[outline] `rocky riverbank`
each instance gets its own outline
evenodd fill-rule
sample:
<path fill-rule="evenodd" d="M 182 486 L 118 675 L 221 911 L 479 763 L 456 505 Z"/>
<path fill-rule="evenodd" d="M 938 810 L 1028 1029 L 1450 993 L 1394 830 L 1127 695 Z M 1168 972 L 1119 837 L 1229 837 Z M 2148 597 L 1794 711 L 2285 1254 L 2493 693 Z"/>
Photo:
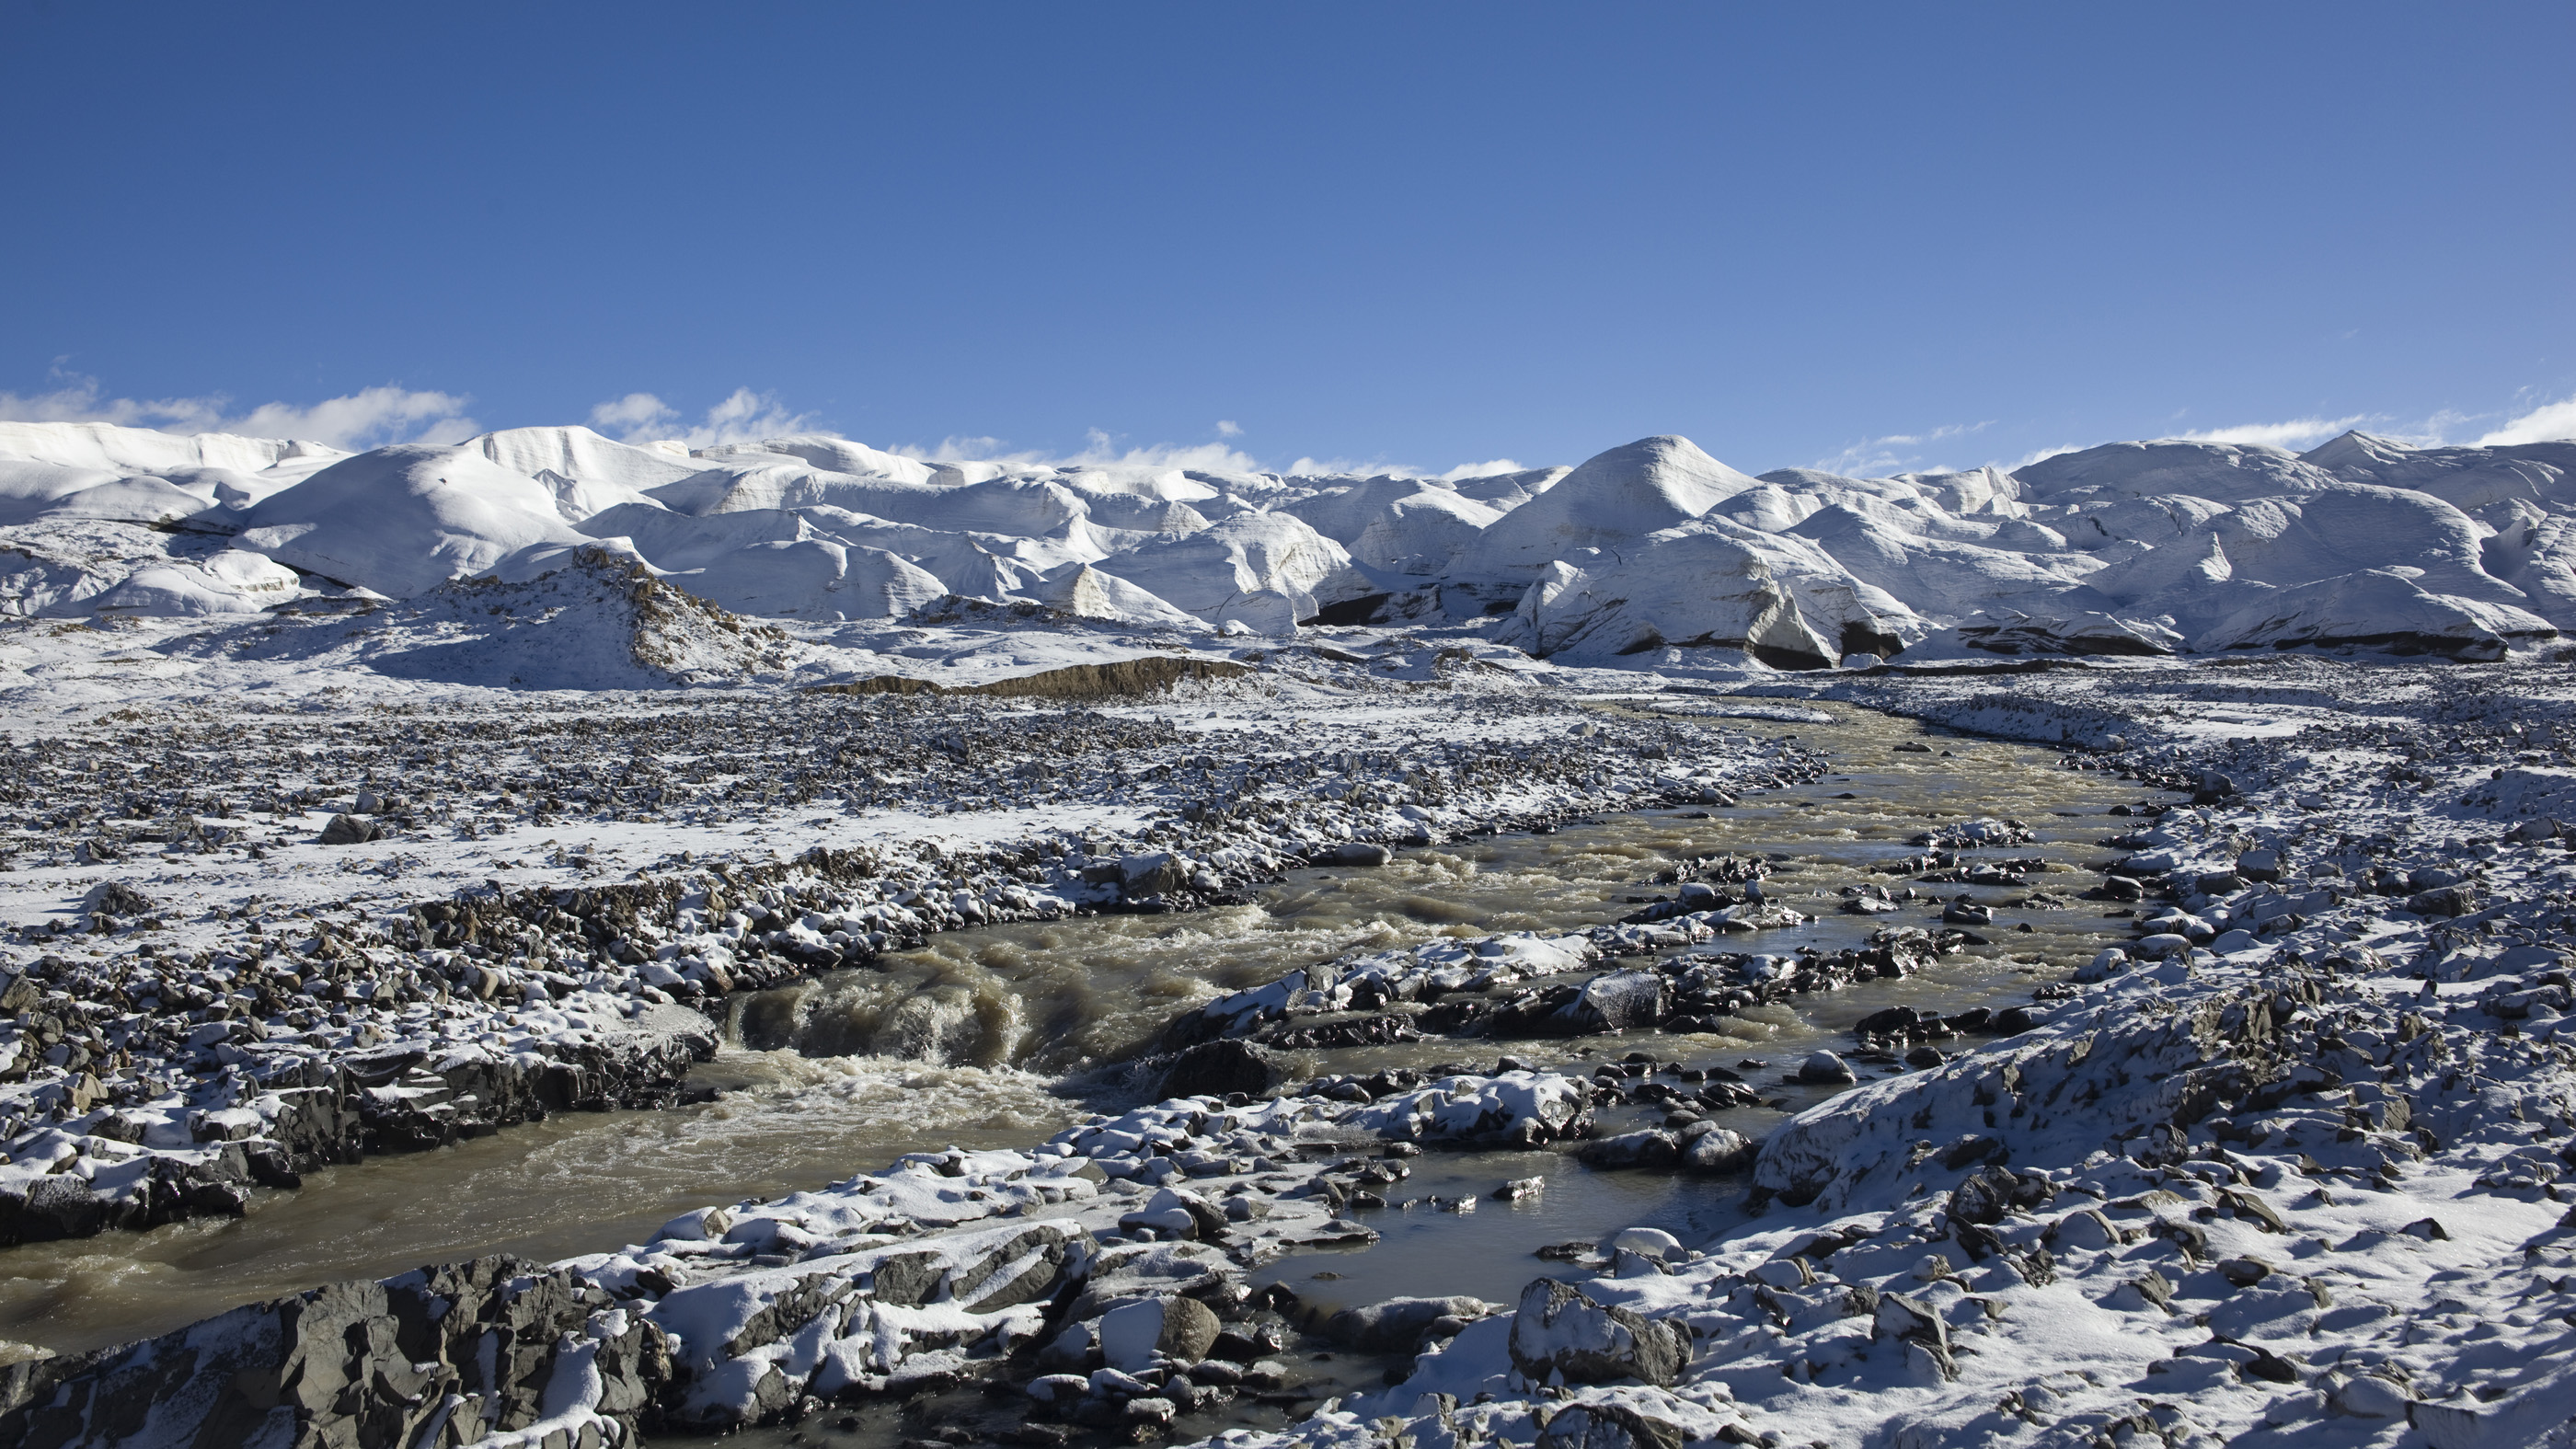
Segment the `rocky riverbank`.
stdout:
<path fill-rule="evenodd" d="M 914 1154 L 888 1170 L 780 1200 L 684 1214 L 645 1245 L 547 1267 L 496 1258 L 296 1295 L 124 1349 L 13 1365 L 0 1390 L 0 1445 L 283 1443 L 525 1446 L 627 1442 L 638 1429 L 732 1427 L 812 1414 L 824 1404 L 992 1378 L 1026 1392 L 1041 1417 L 1092 1427 L 1157 1427 L 1283 1376 L 1284 1299 L 1251 1293 L 1246 1270 L 1295 1247 L 1371 1241 L 1374 1231 L 1340 1213 L 1363 1183 L 1399 1180 L 1421 1145 L 1542 1144 L 1585 1129 L 1591 1088 L 1565 1076 L 1524 1072 L 1452 1075 L 1360 1104 L 1314 1096 L 1177 1099 L 1073 1128 L 1029 1152 Z M 1454 1333 L 1490 1306 L 1462 1300 L 1371 1315 L 1363 1332 L 1395 1348 Z"/>
<path fill-rule="evenodd" d="M 1925 714 L 2069 743 L 2068 768 L 2125 771 L 2145 793 L 2087 877 L 2068 883 L 2131 936 L 2009 1013 L 1874 1012 L 1854 1027 L 1853 1049 L 1797 1068 L 1851 1087 L 1749 1143 L 1711 1122 L 1747 1085 L 1712 1059 L 1607 1061 L 1589 1075 L 1491 1067 L 1345 1074 L 1281 1088 L 1263 1054 L 1322 1033 L 1509 1041 L 1684 1023 L 1922 969 L 1976 928 L 1899 926 L 1854 951 L 1763 954 L 1720 940 L 1764 876 L 1717 861 L 1619 924 L 1574 936 L 1501 935 L 1349 957 L 1191 1008 L 1165 1030 L 1176 1096 L 1015 1151 L 923 1154 L 826 1190 L 685 1215 L 645 1244 L 544 1267 L 486 1261 L 249 1308 L 149 1344 L 14 1367 L 0 1443 L 234 1442 L 262 1426 L 319 1443 L 585 1443 L 779 1421 L 983 1384 L 993 1416 L 958 1431 L 1042 1442 L 1212 1435 L 1227 1445 L 1811 1443 L 2524 1444 L 2562 1433 L 2576 1410 L 2570 1138 L 2576 1131 L 2576 1013 L 2565 934 L 2576 892 L 2569 852 L 2576 688 L 2563 671 L 2410 673 L 2287 660 L 2231 670 L 2070 671 L 2023 679 L 2006 709 L 1985 681 L 1846 683 Z M 1403 1210 L 1411 1154 L 1458 1142 L 1531 1150 L 1495 1196 L 1541 1190 L 1552 1151 L 1641 1170 L 1746 1174 L 1757 1217 L 1706 1242 L 1616 1228 L 1539 1262 L 1519 1300 L 1390 1299 L 1319 1321 L 1247 1274 L 1281 1252 L 1369 1241 L 1371 1214 Z M 1391 1373 L 1276 1429 L 1225 1429 L 1219 1408 L 1276 1387 L 1304 1342 L 1392 1355 Z M 1976 828 L 1903 861 L 1887 892 L 2008 871 L 2011 830 Z"/>
<path fill-rule="evenodd" d="M 0 1242 L 44 1240 L 240 1211 L 253 1187 L 292 1188 L 302 1173 L 376 1152 L 424 1149 L 561 1111 L 668 1105 L 690 1065 L 713 1053 L 722 997 L 907 948 L 944 929 L 1108 911 L 1185 912 L 1310 862 L 1367 867 L 1398 846 L 1502 829 L 1545 828 L 1584 811 L 1718 801 L 1815 774 L 1816 755 L 1697 722 L 1624 719 L 1501 692 L 1404 712 L 1417 734 L 1402 750 L 1382 738 L 1372 709 L 1310 746 L 1297 730 L 1179 729 L 1173 709 L 1128 717 L 940 701 L 790 702 L 765 710 L 756 745 L 773 781 L 746 788 L 753 721 L 721 710 L 632 716 L 610 727 L 542 711 L 475 790 L 459 748 L 496 733 L 490 720 L 410 721 L 398 731 L 336 731 L 337 747 L 317 758 L 298 730 L 236 733 L 222 754 L 167 744 L 111 763 L 108 739 L 50 736 L 10 748 L 21 794 L 39 788 L 77 856 L 107 866 L 21 869 L 18 898 L 90 880 L 77 913 L 19 927 L 19 949 L 0 948 L 0 1153 Z M 706 832 L 720 815 L 774 816 L 781 777 L 800 802 L 864 816 L 879 791 L 900 780 L 915 834 L 872 833 L 868 845 L 717 854 L 682 848 L 610 882 L 593 850 L 559 845 L 575 829 L 665 845 Z M 402 865 L 433 853 L 512 849 L 538 830 L 557 832 L 552 880 L 497 879 L 429 899 L 333 870 L 286 900 L 237 892 L 227 862 L 261 878 L 289 858 Z M 678 789 L 662 760 L 725 760 L 726 779 Z M 270 780 L 265 813 L 226 793 L 247 777 Z"/>

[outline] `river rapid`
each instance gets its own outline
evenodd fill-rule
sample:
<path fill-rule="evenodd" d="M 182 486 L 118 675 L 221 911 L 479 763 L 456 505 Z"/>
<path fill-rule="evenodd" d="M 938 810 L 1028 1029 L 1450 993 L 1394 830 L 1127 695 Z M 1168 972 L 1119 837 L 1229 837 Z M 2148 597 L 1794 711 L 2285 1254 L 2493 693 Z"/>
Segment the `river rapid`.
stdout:
<path fill-rule="evenodd" d="M 919 1149 L 1024 1145 L 1151 1088 L 1119 1065 L 1148 1047 L 1166 1022 L 1200 1001 L 1345 952 L 1506 930 L 1573 931 L 1628 915 L 1672 862 L 1721 851 L 1768 856 L 1767 896 L 1815 918 L 1725 945 L 1774 953 L 1859 944 L 1882 925 L 1931 923 L 1937 900 L 1875 918 L 1839 913 L 1841 886 L 1899 881 L 1869 867 L 1920 851 L 1913 837 L 1941 822 L 2006 815 L 2037 829 L 2038 842 L 1978 855 L 2040 857 L 2070 868 L 2100 860 L 2111 807 L 2145 798 L 2136 782 L 2061 768 L 2055 751 L 1929 734 L 1909 721 L 1827 704 L 1810 720 L 1736 719 L 1747 740 L 1790 736 L 1833 757 L 1832 774 L 1729 807 L 1643 812 L 1403 851 L 1385 868 L 1297 871 L 1244 904 L 1178 916 L 1114 916 L 960 931 L 883 963 L 729 1001 L 725 1046 L 691 1077 L 713 1099 L 665 1111 L 570 1114 L 443 1149 L 311 1173 L 299 1192 L 259 1192 L 245 1216 L 0 1251 L 0 1339 L 67 1353 L 165 1332 L 246 1301 L 498 1251 L 544 1260 L 635 1242 L 686 1209 L 813 1188 Z M 1809 1051 L 1848 1047 L 1851 1022 L 1896 1003 L 1948 1012 L 2014 1003 L 2129 931 L 2104 902 L 2024 905 L 2035 888 L 2074 898 L 2091 877 L 2052 872 L 2024 887 L 1926 886 L 1995 907 L 1989 940 L 1918 975 L 1755 1009 L 1716 1032 L 1496 1042 L 1438 1040 L 1289 1055 L 1297 1074 L 1491 1062 L 1501 1050 L 1537 1065 L 1616 1060 L 1630 1052 L 1734 1068 L 1763 1090 L 1767 1104 L 1722 1114 L 1721 1123 L 1755 1136 L 1829 1092 L 1782 1082 Z M 1383 1211 L 1384 1242 L 1366 1253 L 1284 1259 L 1263 1272 L 1320 1309 L 1408 1294 L 1469 1294 L 1506 1301 L 1546 1267 L 1533 1249 L 1645 1222 L 1704 1239 L 1739 1219 L 1740 1187 L 1727 1180 L 1584 1170 L 1566 1153 L 1456 1155 L 1425 1158 L 1406 1195 L 1489 1193 L 1506 1177 L 1548 1176 L 1538 1199 L 1462 1213 Z M 1300 1400 L 1353 1387 L 1328 1357 L 1275 1402 L 1244 1401 L 1202 1432 L 1301 1413 Z M 867 1439 L 920 1431 L 887 1408 L 849 1420 Z M 830 1434 L 828 1423 L 733 1437 L 730 1445 Z M 1605 706 L 1723 714 L 1726 700 Z"/>

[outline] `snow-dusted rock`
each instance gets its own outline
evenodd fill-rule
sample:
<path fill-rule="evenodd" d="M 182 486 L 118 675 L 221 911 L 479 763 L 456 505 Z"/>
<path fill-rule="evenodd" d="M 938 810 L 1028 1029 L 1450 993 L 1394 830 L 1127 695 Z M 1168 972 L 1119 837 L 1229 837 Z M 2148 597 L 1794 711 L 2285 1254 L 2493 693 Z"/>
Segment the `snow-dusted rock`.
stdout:
<path fill-rule="evenodd" d="M 1905 657 L 1924 660 L 1966 656 L 1970 651 L 1991 655 L 2112 655 L 2151 656 L 2178 653 L 2187 641 L 2171 626 L 2085 606 L 2089 600 L 2080 592 L 2046 597 L 2025 596 L 2014 605 L 1997 604 L 1972 612 L 1951 629 L 1931 632 Z"/>
<path fill-rule="evenodd" d="M 1645 1317 L 1626 1307 L 1603 1305 L 1573 1285 L 1552 1279 L 1538 1279 L 1524 1289 L 1513 1321 L 1509 1343 L 1512 1365 L 1525 1377 L 1538 1383 L 1603 1383 L 1629 1380 L 1662 1387 L 1675 1383 L 1690 1359 L 1690 1331 L 1680 1323 Z"/>

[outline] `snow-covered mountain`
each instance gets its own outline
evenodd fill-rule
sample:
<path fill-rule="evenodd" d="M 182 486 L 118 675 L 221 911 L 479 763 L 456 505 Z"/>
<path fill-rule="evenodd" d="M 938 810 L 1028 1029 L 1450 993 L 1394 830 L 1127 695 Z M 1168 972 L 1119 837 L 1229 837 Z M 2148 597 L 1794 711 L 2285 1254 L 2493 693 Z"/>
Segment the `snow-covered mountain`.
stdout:
<path fill-rule="evenodd" d="M 637 558 L 671 585 L 739 613 L 814 621 L 895 619 L 963 598 L 1040 605 L 1106 625 L 1284 634 L 1314 620 L 1476 627 L 1496 641 L 1572 662 L 1680 666 L 1703 660 L 1818 668 L 1859 654 L 2170 653 L 2342 645 L 2490 657 L 2576 628 L 2576 442 L 2418 449 L 2351 432 L 2301 456 L 2267 447 L 2176 441 L 2110 444 L 2003 471 L 1856 479 L 1799 468 L 1749 477 L 1679 437 L 1646 438 L 1564 467 L 1465 480 L 923 462 L 826 435 L 802 435 L 704 450 L 622 444 L 577 426 L 509 429 L 450 446 L 402 445 L 351 455 L 316 444 L 81 424 L 0 422 L 0 612 L 52 616 L 250 614 L 316 591 L 412 598 L 460 577 L 532 578 L 594 542 Z"/>

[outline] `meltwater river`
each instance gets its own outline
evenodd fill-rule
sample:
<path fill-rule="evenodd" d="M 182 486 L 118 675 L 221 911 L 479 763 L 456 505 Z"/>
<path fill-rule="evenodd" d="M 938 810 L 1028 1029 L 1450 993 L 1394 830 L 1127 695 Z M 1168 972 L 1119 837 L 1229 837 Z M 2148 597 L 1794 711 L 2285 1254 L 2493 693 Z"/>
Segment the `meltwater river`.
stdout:
<path fill-rule="evenodd" d="M 2039 841 L 1998 853 L 2075 865 L 2100 859 L 2109 808 L 2144 796 L 2136 783 L 2059 767 L 2056 751 L 1929 734 L 1909 721 L 1823 704 L 1831 723 L 1732 720 L 1749 737 L 1792 735 L 1835 760 L 1827 777 L 1726 808 L 1648 812 L 1404 851 L 1384 869 L 1297 871 L 1249 904 L 1188 915 L 1105 917 L 954 932 L 874 970 L 842 972 L 731 1002 L 725 1046 L 693 1079 L 722 1090 L 714 1100 L 666 1111 L 569 1114 L 454 1147 L 311 1173 L 300 1192 L 260 1192 L 245 1217 L 0 1250 L 0 1340 L 65 1353 L 160 1333 L 250 1300 L 497 1251 L 547 1260 L 639 1241 L 682 1210 L 816 1187 L 920 1149 L 1027 1145 L 1092 1110 L 1121 1108 L 1119 1063 L 1195 1002 L 1346 951 L 1505 930 L 1572 931 L 1625 916 L 1671 861 L 1725 850 L 1771 857 L 1766 894 L 1815 920 L 1730 944 L 1773 953 L 1859 944 L 1882 925 L 1931 923 L 1935 904 L 1875 918 L 1838 913 L 1837 887 L 1872 880 L 1871 864 L 1918 852 L 1912 837 L 1940 821 L 2010 815 L 2037 829 Z M 1470 1294 L 1506 1302 L 1546 1265 L 1528 1255 L 1539 1246 L 1646 1222 L 1705 1237 L 1735 1220 L 1740 1185 L 1646 1173 L 1590 1173 L 1562 1154 L 1482 1154 L 1425 1159 L 1408 1192 L 1486 1192 L 1506 1176 L 1548 1175 L 1539 1200 L 1466 1214 L 1384 1214 L 1385 1241 L 1356 1261 L 1310 1254 L 1263 1270 L 1321 1307 L 1407 1294 Z M 1499 1049 L 1542 1066 L 1647 1051 L 1658 1059 L 1791 1068 L 1812 1050 L 1848 1047 L 1850 1023 L 1893 1003 L 1949 1011 L 2027 1001 L 2033 988 L 2129 933 L 2099 902 L 2026 903 L 2035 888 L 2074 898 L 2091 878 L 2053 873 L 2026 887 L 1937 886 L 1996 907 L 1992 940 L 1910 979 L 1869 983 L 1731 1019 L 1722 1033 L 1484 1043 L 1439 1040 L 1290 1055 L 1302 1074 L 1491 1060 Z M 1765 1085 L 1773 1105 L 1724 1114 L 1723 1124 L 1756 1135 L 1826 1091 Z M 1245 1423 L 1284 1411 L 1247 1405 Z"/>

